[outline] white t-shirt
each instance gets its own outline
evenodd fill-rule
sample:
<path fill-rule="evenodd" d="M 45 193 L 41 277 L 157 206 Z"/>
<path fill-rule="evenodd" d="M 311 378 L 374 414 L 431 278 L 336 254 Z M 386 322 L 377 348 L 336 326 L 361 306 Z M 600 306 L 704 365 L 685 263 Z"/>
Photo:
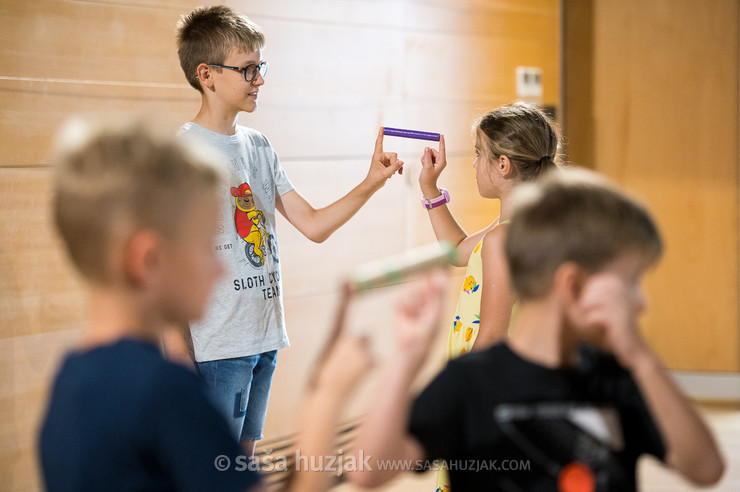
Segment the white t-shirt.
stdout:
<path fill-rule="evenodd" d="M 231 160 L 230 184 L 221 193 L 223 207 L 216 248 L 226 272 L 215 288 L 204 318 L 190 326 L 196 361 L 201 362 L 253 355 L 287 347 L 289 342 L 285 327 L 280 266 L 275 223 L 275 198 L 291 191 L 293 187 L 279 163 L 277 155 L 264 135 L 247 127 L 237 126 L 236 135 L 225 135 L 210 131 L 189 121 L 178 132 L 179 138 L 197 138 L 210 143 Z"/>

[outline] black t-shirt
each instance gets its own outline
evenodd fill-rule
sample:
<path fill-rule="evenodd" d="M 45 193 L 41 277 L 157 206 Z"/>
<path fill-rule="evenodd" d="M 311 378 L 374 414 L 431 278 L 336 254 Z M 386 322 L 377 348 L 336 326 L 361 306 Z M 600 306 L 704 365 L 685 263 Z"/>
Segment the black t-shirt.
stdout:
<path fill-rule="evenodd" d="M 258 474 L 249 468 L 238 443 L 231 435 L 226 423 L 208 400 L 202 383 L 193 372 L 165 360 L 155 346 L 148 343 L 126 339 L 110 345 L 68 354 L 54 383 L 48 411 L 40 433 L 40 457 L 47 489 L 51 491 L 243 491 L 259 482 Z M 228 471 L 219 471 L 216 465 L 223 467 L 227 461 L 219 456 L 225 456 L 229 461 Z"/>
<path fill-rule="evenodd" d="M 522 359 L 503 342 L 484 351 L 472 353 L 451 361 L 414 402 L 409 423 L 410 432 L 425 448 L 427 465 L 436 460 L 447 460 L 452 489 L 457 492 L 470 491 L 549 491 L 568 490 L 568 484 L 592 482 L 598 492 L 611 491 L 626 492 L 636 490 L 635 471 L 637 457 L 646 452 L 663 460 L 665 452 L 663 442 L 637 387 L 630 374 L 610 355 L 588 348 L 581 348 L 579 367 L 567 369 L 550 369 Z"/>

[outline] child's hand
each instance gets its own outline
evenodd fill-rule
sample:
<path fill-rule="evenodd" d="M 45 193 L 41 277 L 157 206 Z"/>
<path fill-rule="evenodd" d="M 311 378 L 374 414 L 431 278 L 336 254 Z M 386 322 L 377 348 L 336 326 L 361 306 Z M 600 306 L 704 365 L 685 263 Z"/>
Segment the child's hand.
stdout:
<path fill-rule="evenodd" d="M 341 295 L 332 330 L 325 344 L 313 369 L 313 373 L 309 380 L 309 389 L 314 391 L 318 387 L 323 391 L 327 391 L 338 396 L 349 393 L 358 381 L 372 368 L 372 360 L 366 337 L 359 337 L 347 334 L 345 328 L 348 310 L 356 292 L 354 284 L 347 282 L 342 285 Z"/>
<path fill-rule="evenodd" d="M 580 302 L 583 309 L 583 318 L 586 329 L 591 330 L 593 341 L 597 346 L 614 354 L 618 361 L 627 369 L 631 369 L 636 359 L 650 350 L 640 333 L 637 324 L 637 319 L 644 306 L 639 289 L 627 285 L 614 274 L 602 273 L 590 277 L 585 285 Z"/>
<path fill-rule="evenodd" d="M 414 370 L 418 369 L 424 361 L 438 330 L 446 283 L 446 276 L 442 274 L 434 274 L 427 276 L 422 285 L 413 290 L 400 300 L 396 307 L 398 348 L 404 361 Z"/>
<path fill-rule="evenodd" d="M 373 363 L 367 338 L 348 335 L 343 335 L 334 344 L 327 358 L 323 363 L 318 376 L 318 388 L 329 390 L 336 395 L 348 395 L 362 379 L 372 369 Z"/>
<path fill-rule="evenodd" d="M 397 172 L 403 175 L 403 166 L 404 162 L 398 159 L 397 153 L 383 151 L 383 127 L 381 127 L 377 137 L 369 171 L 366 179 L 373 188 L 379 188 L 383 186 L 387 180 Z"/>
<path fill-rule="evenodd" d="M 422 169 L 419 177 L 419 181 L 423 194 L 428 198 L 434 198 L 440 194 L 437 185 L 437 180 L 447 164 L 446 157 L 445 143 L 444 136 L 440 134 L 439 147 L 439 151 L 430 147 L 426 147 L 421 159 Z"/>

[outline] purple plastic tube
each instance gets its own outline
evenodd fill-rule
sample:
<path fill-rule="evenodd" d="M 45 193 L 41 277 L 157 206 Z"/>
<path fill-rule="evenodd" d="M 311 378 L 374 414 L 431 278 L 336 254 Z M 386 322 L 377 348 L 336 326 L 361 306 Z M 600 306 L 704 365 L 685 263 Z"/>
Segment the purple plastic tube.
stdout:
<path fill-rule="evenodd" d="M 435 141 L 440 141 L 440 134 L 438 133 L 425 132 L 405 129 L 401 129 L 388 127 L 384 127 L 383 131 L 383 135 L 426 140 Z"/>

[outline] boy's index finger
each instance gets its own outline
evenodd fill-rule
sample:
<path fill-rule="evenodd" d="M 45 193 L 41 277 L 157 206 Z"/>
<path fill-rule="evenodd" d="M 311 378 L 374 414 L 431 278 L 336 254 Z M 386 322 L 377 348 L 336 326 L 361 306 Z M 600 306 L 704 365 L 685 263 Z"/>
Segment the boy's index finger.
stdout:
<path fill-rule="evenodd" d="M 442 134 L 440 134 L 439 143 L 439 152 L 444 155 L 446 155 L 445 148 L 445 142 L 444 135 Z"/>
<path fill-rule="evenodd" d="M 383 144 L 384 128 L 385 127 L 381 126 L 375 143 L 375 152 L 376 154 L 381 153 L 383 153 Z"/>

